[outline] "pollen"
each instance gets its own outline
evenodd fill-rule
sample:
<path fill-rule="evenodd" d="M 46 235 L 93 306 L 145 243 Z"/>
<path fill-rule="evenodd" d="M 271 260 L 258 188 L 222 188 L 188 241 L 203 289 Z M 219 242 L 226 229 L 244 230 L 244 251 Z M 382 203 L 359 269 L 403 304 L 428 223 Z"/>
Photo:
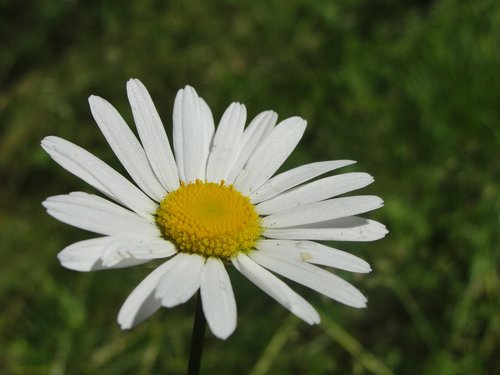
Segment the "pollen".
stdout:
<path fill-rule="evenodd" d="M 187 184 L 182 183 L 178 189 L 168 194 L 161 202 L 157 211 L 156 221 L 165 238 L 173 242 L 179 251 L 209 257 L 218 257 L 226 260 L 239 253 L 251 251 L 261 233 L 260 219 L 249 199 L 238 191 L 231 185 L 226 185 L 224 181 L 217 183 L 196 180 L 196 182 Z"/>

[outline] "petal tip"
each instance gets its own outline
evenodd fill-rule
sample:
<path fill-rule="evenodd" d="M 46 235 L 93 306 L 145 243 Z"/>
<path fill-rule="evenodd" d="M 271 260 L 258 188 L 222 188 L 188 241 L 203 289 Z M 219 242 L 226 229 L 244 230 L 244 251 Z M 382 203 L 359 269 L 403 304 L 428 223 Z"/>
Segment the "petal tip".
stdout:
<path fill-rule="evenodd" d="M 119 324 L 121 330 L 129 330 L 133 327 L 132 326 L 129 322 L 120 322 L 120 320 L 118 320 L 118 324 Z"/>
<path fill-rule="evenodd" d="M 59 142 L 66 141 L 61 138 L 56 136 L 47 136 L 43 138 L 40 143 L 43 149 L 44 148 L 45 150 L 50 149 L 52 149 L 56 147 L 58 142 L 61 143 Z"/>
<path fill-rule="evenodd" d="M 218 338 L 222 340 L 225 340 L 231 336 L 235 329 L 236 328 L 232 328 L 232 329 L 226 331 L 216 332 L 212 331 L 213 335 Z"/>
<path fill-rule="evenodd" d="M 112 107 L 112 106 L 108 101 L 101 97 L 96 95 L 90 95 L 88 99 L 89 104 L 91 109 L 92 114 L 93 110 L 106 108 L 107 107 Z"/>
<path fill-rule="evenodd" d="M 54 136 L 45 136 L 40 142 L 40 144 L 42 147 L 47 146 L 51 143 L 51 138 Z"/>
<path fill-rule="evenodd" d="M 128 91 L 129 90 L 136 88 L 144 88 L 144 86 L 140 80 L 136 78 L 131 78 L 127 81 L 126 86 Z"/>
<path fill-rule="evenodd" d="M 178 91 L 182 91 L 181 90 L 192 95 L 197 96 L 196 90 L 195 90 L 193 86 L 189 85 L 184 85 L 186 86 L 182 89 Z"/>

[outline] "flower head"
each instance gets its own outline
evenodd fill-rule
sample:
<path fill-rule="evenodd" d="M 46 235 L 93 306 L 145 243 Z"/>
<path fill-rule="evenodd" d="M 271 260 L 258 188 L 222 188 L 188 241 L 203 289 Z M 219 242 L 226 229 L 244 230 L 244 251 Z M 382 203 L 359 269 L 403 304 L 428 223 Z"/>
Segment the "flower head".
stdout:
<path fill-rule="evenodd" d="M 327 266 L 354 272 L 370 272 L 370 266 L 358 257 L 314 241 L 372 241 L 383 237 L 388 232 L 383 224 L 356 215 L 382 207 L 383 201 L 375 196 L 338 196 L 361 188 L 374 181 L 367 173 L 348 173 L 311 180 L 354 162 L 349 160 L 326 161 L 307 164 L 273 176 L 297 145 L 306 127 L 306 121 L 298 117 L 287 118 L 276 125 L 277 115 L 272 111 L 261 112 L 245 129 L 246 111 L 244 104 L 232 103 L 224 113 L 216 130 L 210 109 L 192 87 L 187 86 L 176 95 L 173 113 L 173 152 L 161 121 L 149 93 L 139 80 L 128 81 L 127 90 L 140 142 L 114 107 L 102 98 L 91 96 L 89 101 L 92 114 L 109 144 L 135 184 L 82 148 L 61 138 L 50 136 L 42 140 L 42 146 L 57 163 L 92 186 L 109 199 L 82 192 L 50 197 L 42 203 L 49 214 L 66 223 L 103 236 L 75 243 L 62 250 L 58 256 L 63 266 L 78 271 L 86 271 L 133 266 L 157 259 L 166 259 L 132 291 L 119 312 L 118 322 L 123 329 L 128 329 L 145 319 L 162 306 L 171 307 L 186 302 L 200 289 L 205 316 L 214 335 L 226 339 L 236 328 L 236 305 L 231 283 L 224 267 L 231 265 L 278 302 L 309 324 L 319 323 L 319 315 L 311 305 L 274 274 L 293 280 L 342 303 L 358 308 L 366 306 L 366 299 L 357 289 L 334 274 L 318 266 Z"/>

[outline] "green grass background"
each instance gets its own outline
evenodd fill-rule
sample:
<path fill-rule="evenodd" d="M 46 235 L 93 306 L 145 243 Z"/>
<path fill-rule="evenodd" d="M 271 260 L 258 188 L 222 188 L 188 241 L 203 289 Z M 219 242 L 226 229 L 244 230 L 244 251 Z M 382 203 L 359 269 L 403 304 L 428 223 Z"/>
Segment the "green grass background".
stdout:
<path fill-rule="evenodd" d="M 500 2 L 493 0 L 459 1 L 360 0 L 174 1 L 21 0 L 0 2 L 0 374 L 184 374 L 187 362 L 194 301 L 173 309 L 163 309 L 132 331 L 122 332 L 116 323 L 117 312 L 130 291 L 153 269 L 149 266 L 89 273 L 70 272 L 59 265 L 55 255 L 67 244 L 93 236 L 47 217 L 40 203 L 47 196 L 91 188 L 53 163 L 38 145 L 45 135 L 57 135 L 82 145 L 123 172 L 91 117 L 86 98 L 92 93 L 109 99 L 132 124 L 125 89 L 127 78 L 140 78 L 149 89 L 168 130 L 171 126 L 171 111 L 176 90 L 191 83 L 211 106 L 217 120 L 231 100 L 246 103 L 250 118 L 265 109 L 275 109 L 282 118 L 298 114 L 309 122 L 305 137 L 285 166 L 289 167 L 312 161 L 348 158 L 359 162 L 347 170 L 368 171 L 377 181 L 362 193 L 381 195 L 387 205 L 369 216 L 386 224 L 391 232 L 384 240 L 368 244 L 345 243 L 336 245 L 368 260 L 375 271 L 367 275 L 338 274 L 357 285 L 370 299 L 366 310 L 348 308 L 295 285 L 323 314 L 321 326 L 308 327 L 235 272 L 231 272 L 238 305 L 238 330 L 225 342 L 208 334 L 201 372 L 208 374 L 500 374 L 499 190 L 500 170 Z"/>

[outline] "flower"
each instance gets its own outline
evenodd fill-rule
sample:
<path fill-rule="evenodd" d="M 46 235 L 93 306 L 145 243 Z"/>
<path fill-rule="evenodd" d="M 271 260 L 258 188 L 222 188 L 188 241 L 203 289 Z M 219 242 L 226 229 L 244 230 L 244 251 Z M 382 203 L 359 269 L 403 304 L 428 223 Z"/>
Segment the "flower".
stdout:
<path fill-rule="evenodd" d="M 224 113 L 216 130 L 210 108 L 190 85 L 178 91 L 173 110 L 173 153 L 161 121 L 149 93 L 139 80 L 131 79 L 127 84 L 127 91 L 140 142 L 114 107 L 104 99 L 93 95 L 89 99 L 91 112 L 108 143 L 136 185 L 86 150 L 66 140 L 53 136 L 43 138 L 42 147 L 60 165 L 95 188 L 109 199 L 83 192 L 78 192 L 50 197 L 43 202 L 48 214 L 65 223 L 104 236 L 75 243 L 62 250 L 57 256 L 64 267 L 79 271 L 86 271 L 134 266 L 155 259 L 166 259 L 131 292 L 117 316 L 121 329 L 128 329 L 147 318 L 162 306 L 172 307 L 187 301 L 199 290 L 208 325 L 215 336 L 225 340 L 235 330 L 237 317 L 235 298 L 225 266 L 230 264 L 271 297 L 309 324 L 317 324 L 321 320 L 315 309 L 275 274 L 290 279 L 344 304 L 358 308 L 366 307 L 366 298 L 353 286 L 320 266 L 326 266 L 353 272 L 370 272 L 370 265 L 358 257 L 314 241 L 372 241 L 384 237 L 388 230 L 381 223 L 355 216 L 382 207 L 383 201 L 377 196 L 336 197 L 371 184 L 373 178 L 367 173 L 348 173 L 311 180 L 336 169 L 354 163 L 350 160 L 324 161 L 304 165 L 273 176 L 298 143 L 306 128 L 306 121 L 299 117 L 288 118 L 276 125 L 277 115 L 272 111 L 265 111 L 256 116 L 245 129 L 246 107 L 239 103 L 232 103 Z"/>

